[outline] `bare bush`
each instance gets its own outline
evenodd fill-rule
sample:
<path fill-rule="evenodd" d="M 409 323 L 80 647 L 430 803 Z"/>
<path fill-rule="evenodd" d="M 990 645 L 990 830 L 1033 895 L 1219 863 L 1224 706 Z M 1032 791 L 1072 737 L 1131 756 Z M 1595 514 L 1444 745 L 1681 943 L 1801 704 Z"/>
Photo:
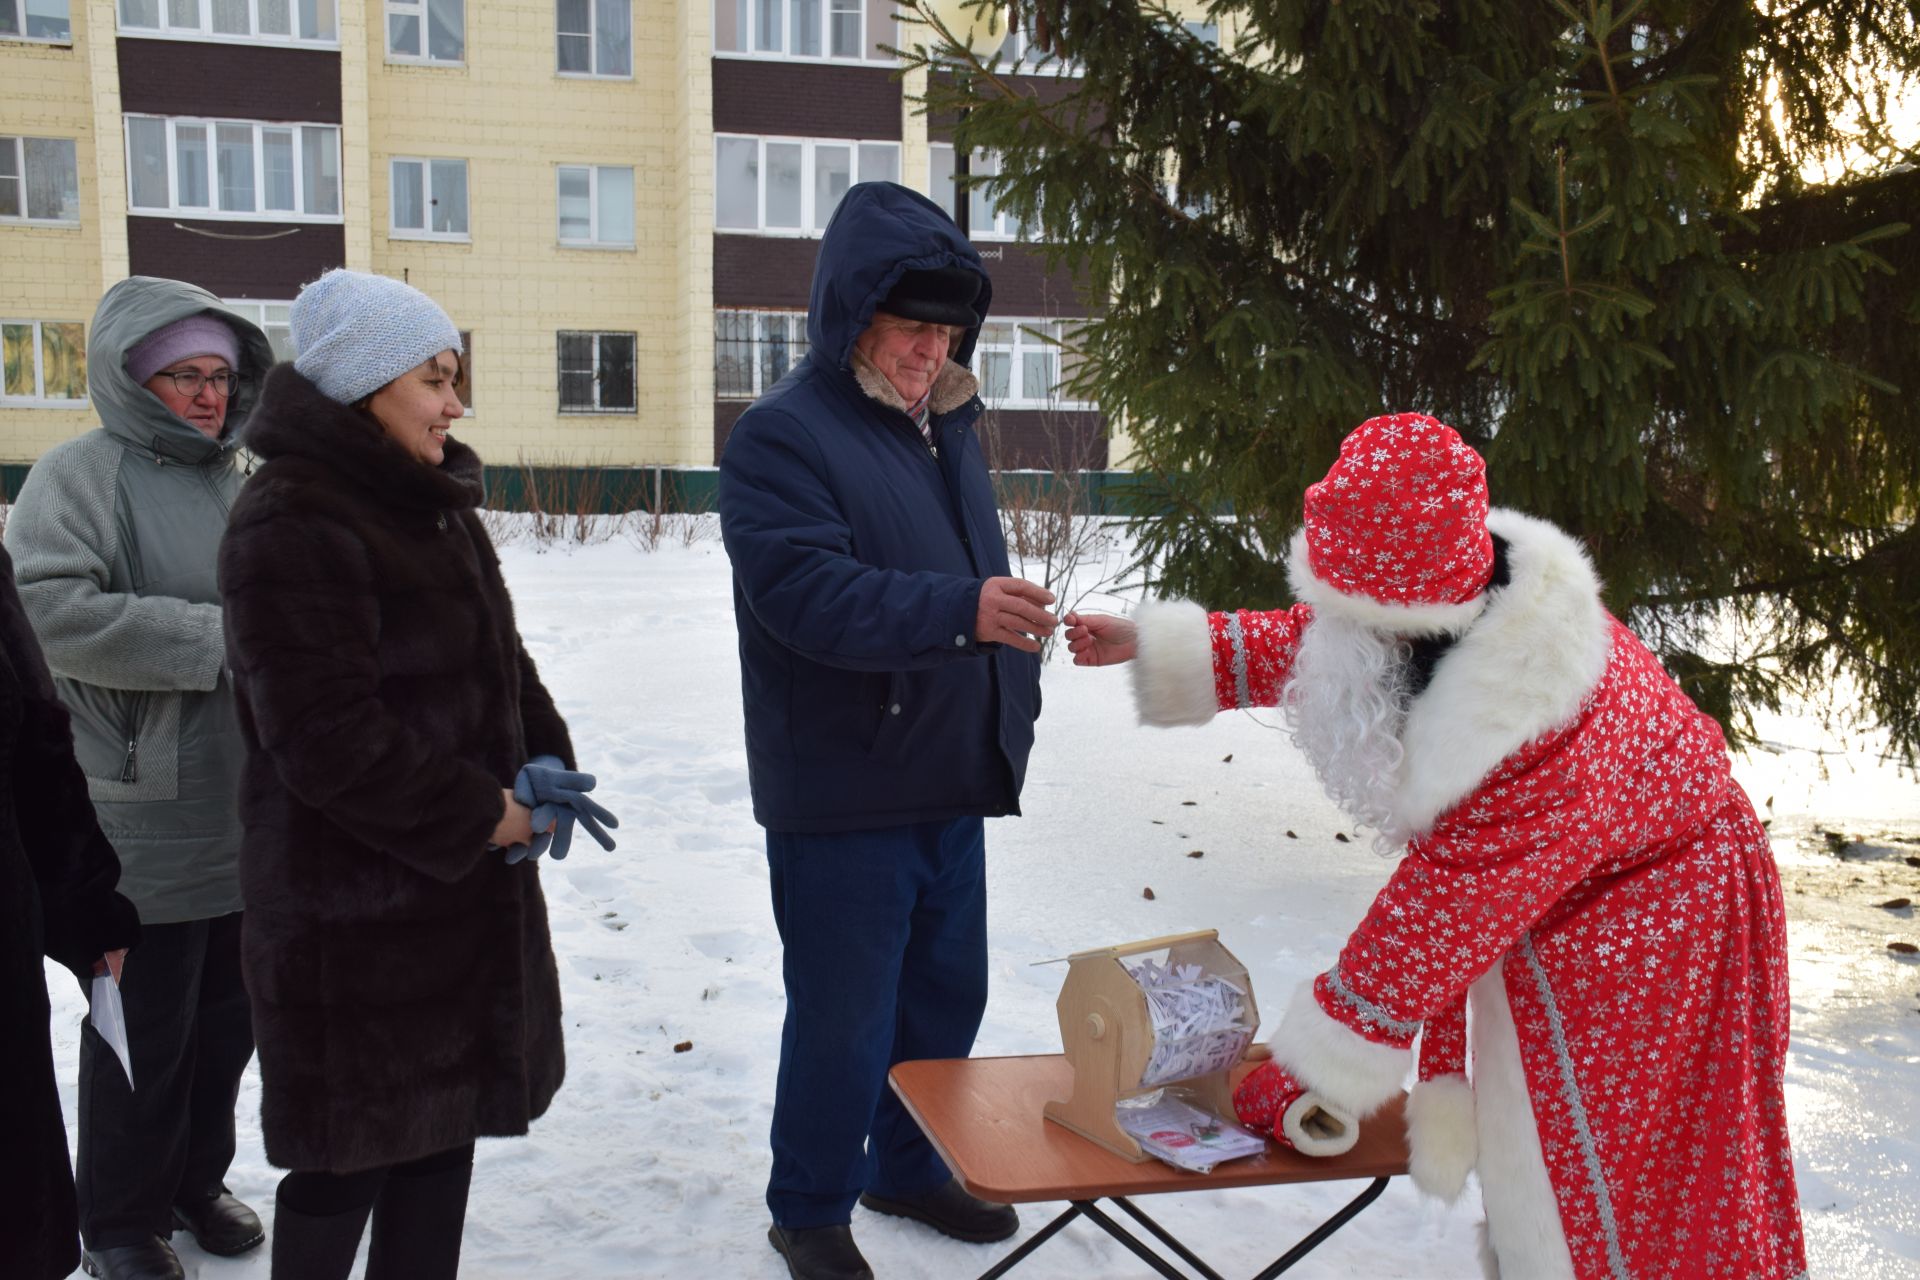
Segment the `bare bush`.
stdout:
<path fill-rule="evenodd" d="M 477 510 L 476 514 L 492 545 L 498 550 L 521 541 L 525 534 L 524 523 L 520 513 L 492 507 L 482 507 Z"/>
<path fill-rule="evenodd" d="M 1003 535 L 1016 573 L 1054 593 L 1056 613 L 1064 614 L 1114 579 L 1115 522 L 1096 513 L 1092 479 L 1099 441 L 1077 431 L 1068 416 L 1049 409 L 1042 420 L 1045 443 L 1044 467 L 1027 470 L 999 470 L 995 472 Z M 996 432 L 983 432 L 989 466 L 1004 452 Z M 1042 661 L 1051 658 L 1055 639 L 1051 637 L 1042 643 Z"/>
<path fill-rule="evenodd" d="M 542 549 L 554 545 L 595 545 L 617 537 L 628 520 L 628 513 L 607 511 L 610 496 L 605 465 L 577 464 L 570 459 L 539 461 L 523 456 L 521 462 L 525 501 L 530 513 L 529 532 L 535 544 Z"/>
<path fill-rule="evenodd" d="M 654 489 L 646 498 L 642 507 L 628 513 L 625 536 L 643 551 L 652 552 L 663 546 L 690 547 L 717 534 L 717 521 L 711 516 L 712 506 L 710 499 L 704 498 L 698 502 L 682 502 L 676 486 L 670 487 L 662 472 L 656 471 Z"/>
<path fill-rule="evenodd" d="M 571 461 L 535 459 L 523 455 L 519 462 L 523 511 L 484 507 L 478 513 L 483 527 L 496 548 L 526 543 L 541 551 L 557 546 L 591 546 L 623 537 L 642 551 L 651 552 L 665 546 L 691 547 L 718 535 L 710 498 L 689 504 L 669 468 L 650 468 L 640 473 Z M 627 477 L 641 478 L 642 484 L 629 483 Z"/>

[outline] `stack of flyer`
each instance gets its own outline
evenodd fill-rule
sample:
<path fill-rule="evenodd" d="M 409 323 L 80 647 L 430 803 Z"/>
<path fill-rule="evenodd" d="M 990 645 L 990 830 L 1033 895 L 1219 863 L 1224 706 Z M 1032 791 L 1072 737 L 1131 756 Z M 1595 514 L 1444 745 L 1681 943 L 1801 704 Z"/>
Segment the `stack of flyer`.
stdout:
<path fill-rule="evenodd" d="M 1121 1103 L 1116 1107 L 1116 1122 L 1150 1154 L 1175 1168 L 1205 1174 L 1220 1162 L 1261 1153 L 1267 1147 L 1264 1139 L 1232 1122 L 1224 1120 L 1163 1090 Z"/>

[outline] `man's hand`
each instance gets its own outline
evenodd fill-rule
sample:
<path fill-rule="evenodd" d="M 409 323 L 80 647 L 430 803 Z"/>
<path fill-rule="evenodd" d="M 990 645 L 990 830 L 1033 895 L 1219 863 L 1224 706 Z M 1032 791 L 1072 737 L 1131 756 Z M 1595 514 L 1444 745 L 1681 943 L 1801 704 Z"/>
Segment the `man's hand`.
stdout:
<path fill-rule="evenodd" d="M 1064 617 L 1067 625 L 1066 638 L 1075 666 L 1104 666 L 1121 664 L 1134 658 L 1137 653 L 1137 628 L 1133 622 L 1123 617 L 1099 613 L 1080 614 L 1071 612 Z"/>
<path fill-rule="evenodd" d="M 980 592 L 975 637 L 977 643 L 997 643 L 1032 653 L 1040 651 L 1039 639 L 1052 635 L 1059 621 L 1044 608 L 1055 601 L 1054 595 L 1038 585 L 1014 577 L 992 577 L 984 581 Z"/>

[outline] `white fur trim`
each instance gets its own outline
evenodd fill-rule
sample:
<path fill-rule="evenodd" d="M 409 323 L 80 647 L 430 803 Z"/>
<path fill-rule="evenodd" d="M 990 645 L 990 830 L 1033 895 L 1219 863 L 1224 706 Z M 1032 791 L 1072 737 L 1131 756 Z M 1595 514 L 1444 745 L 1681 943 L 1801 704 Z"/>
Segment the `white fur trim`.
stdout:
<path fill-rule="evenodd" d="M 1310 1090 L 1294 1101 L 1283 1115 L 1281 1128 L 1286 1137 L 1300 1154 L 1318 1158 L 1341 1155 L 1351 1150 L 1358 1141 L 1359 1127 L 1358 1120 Z"/>
<path fill-rule="evenodd" d="M 1137 654 L 1132 664 L 1132 685 L 1139 718 L 1142 723 L 1162 726 L 1207 724 L 1219 710 L 1215 689 L 1211 633 L 1206 609 L 1192 602 L 1177 599 L 1144 603 L 1133 615 L 1138 641 Z"/>
<path fill-rule="evenodd" d="M 1394 803 L 1394 830 L 1414 836 L 1430 828 L 1436 818 L 1475 790 L 1499 763 L 1527 742 L 1570 721 L 1604 673 L 1611 654 L 1611 623 L 1601 602 L 1599 580 L 1585 552 L 1574 539 L 1550 523 L 1511 510 L 1495 509 L 1488 517 L 1488 529 L 1508 542 L 1509 585 L 1489 592 L 1485 611 L 1438 663 L 1430 685 L 1413 701 L 1401 737 L 1405 755 Z"/>
<path fill-rule="evenodd" d="M 1315 996 L 1311 979 L 1298 988 L 1270 1043 L 1275 1061 L 1303 1085 L 1338 1110 L 1363 1119 L 1403 1090 L 1413 1059 L 1412 1051 L 1370 1041 L 1324 1012 Z"/>
<path fill-rule="evenodd" d="M 1499 1264 L 1499 1275 L 1532 1280 L 1572 1280 L 1575 1274 L 1534 1115 L 1504 977 L 1504 961 L 1473 984 L 1469 991 L 1478 1154 L 1477 1167 L 1487 1219 L 1487 1236 Z"/>
<path fill-rule="evenodd" d="M 1476 1235 L 1478 1254 L 1485 1280 L 1501 1280 L 1498 1258 L 1493 1250 L 1486 1222 L 1483 1218 L 1477 1226 Z"/>
<path fill-rule="evenodd" d="M 1486 605 L 1486 593 L 1457 604 L 1406 604 L 1385 602 L 1340 589 L 1314 574 L 1309 559 L 1305 528 L 1296 531 L 1291 541 L 1286 566 L 1290 586 L 1296 598 L 1312 605 L 1317 612 L 1342 616 L 1368 626 L 1405 635 L 1457 634 L 1472 625 Z"/>
<path fill-rule="evenodd" d="M 1477 1158 L 1474 1092 L 1463 1074 L 1447 1074 L 1417 1083 L 1411 1092 L 1406 1112 L 1411 1158 L 1409 1170 L 1416 1187 L 1450 1204 L 1458 1199 Z"/>

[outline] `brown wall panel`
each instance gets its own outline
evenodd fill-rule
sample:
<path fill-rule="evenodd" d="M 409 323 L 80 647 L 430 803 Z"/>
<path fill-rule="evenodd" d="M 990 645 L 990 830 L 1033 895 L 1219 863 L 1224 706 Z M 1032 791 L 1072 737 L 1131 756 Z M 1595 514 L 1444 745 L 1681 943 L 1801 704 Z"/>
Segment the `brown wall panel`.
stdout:
<path fill-rule="evenodd" d="M 713 127 L 716 132 L 899 141 L 902 135 L 902 90 L 889 68 L 718 58 L 713 59 Z"/>
<path fill-rule="evenodd" d="M 820 243 L 817 239 L 726 234 L 714 236 L 714 306 L 729 308 L 805 309 L 808 303 L 814 266 Z"/>
<path fill-rule="evenodd" d="M 133 113 L 335 123 L 341 122 L 340 58 L 337 51 L 178 40 L 152 40 L 122 37 L 116 42 L 123 111 Z"/>
<path fill-rule="evenodd" d="M 1109 450 L 1104 416 L 1096 411 L 1024 411 L 990 410 L 981 419 L 980 434 L 990 468 L 996 469 L 1081 470 L 1103 470 L 1108 466 Z M 716 401 L 714 407 L 714 462 L 718 464 L 732 429 L 751 402 L 743 400 Z"/>
<path fill-rule="evenodd" d="M 337 224 L 296 224 L 231 221 L 196 221 L 165 216 L 133 216 L 127 219 L 131 273 L 184 280 L 229 298 L 292 299 L 301 287 L 331 268 L 344 265 L 344 226 Z"/>
<path fill-rule="evenodd" d="M 819 240 L 718 233 L 714 240 L 714 303 L 715 307 L 787 309 L 807 307 Z M 1010 242 L 980 242 L 976 244 L 993 285 L 992 312 L 1005 316 L 1036 317 L 1082 316 L 1094 309 L 1082 298 L 1065 268 L 1049 271 L 1039 253 L 1027 245 Z"/>
<path fill-rule="evenodd" d="M 738 419 L 753 402 L 745 400 L 715 401 L 715 419 L 713 449 L 714 465 L 719 464 L 727 439 Z"/>
<path fill-rule="evenodd" d="M 1093 309 L 1076 288 L 1070 272 L 1063 267 L 1050 271 L 1039 252 L 1028 245 L 1016 242 L 975 242 L 993 285 L 992 313 L 1009 317 L 1059 317 L 1088 315 Z"/>
<path fill-rule="evenodd" d="M 1109 452 L 1104 416 L 1096 411 L 1044 410 L 990 410 L 982 417 L 980 433 L 989 466 L 994 469 L 1103 470 L 1108 466 Z"/>
<path fill-rule="evenodd" d="M 1083 82 L 1076 77 L 1017 75 L 1003 75 L 998 78 L 998 83 L 1007 85 L 1015 94 L 1032 98 L 1047 104 L 1057 103 L 1078 91 Z M 955 117 L 951 110 L 929 112 L 928 127 L 930 142 L 949 142 Z M 948 77 L 942 75 L 938 80 L 947 81 Z"/>

